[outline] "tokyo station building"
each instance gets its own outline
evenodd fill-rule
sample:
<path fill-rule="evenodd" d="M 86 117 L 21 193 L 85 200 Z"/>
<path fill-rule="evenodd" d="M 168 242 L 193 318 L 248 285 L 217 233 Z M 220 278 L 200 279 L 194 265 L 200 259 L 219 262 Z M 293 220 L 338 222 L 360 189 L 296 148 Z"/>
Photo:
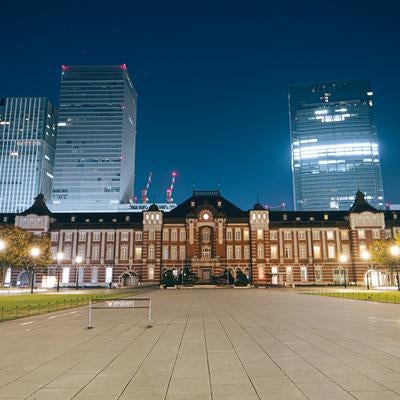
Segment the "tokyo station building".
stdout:
<path fill-rule="evenodd" d="M 163 272 L 170 268 L 176 275 L 186 266 L 197 276 L 199 283 L 209 284 L 213 276 L 222 275 L 227 268 L 235 278 L 239 269 L 246 273 L 252 285 L 309 285 L 348 284 L 364 285 L 368 275 L 372 286 L 395 285 L 394 278 L 389 271 L 378 270 L 363 255 L 374 240 L 389 238 L 394 238 L 400 231 L 398 212 L 377 210 L 367 203 L 363 194 L 358 190 L 354 203 L 349 211 L 274 211 L 263 208 L 260 204 L 245 212 L 223 197 L 219 191 L 194 191 L 191 197 L 169 212 L 160 211 L 154 203 L 144 212 L 52 213 L 46 206 L 43 195 L 37 197 L 32 207 L 19 214 L 0 214 L 0 225 L 12 224 L 40 235 L 49 235 L 54 260 L 58 252 L 63 254 L 63 259 L 55 262 L 46 270 L 37 271 L 34 284 L 39 287 L 54 287 L 58 276 L 60 287 L 78 286 L 90 287 L 115 285 L 122 286 L 160 284 Z M 9 286 L 26 285 L 28 277 L 25 272 L 7 267 L 3 284 Z"/>

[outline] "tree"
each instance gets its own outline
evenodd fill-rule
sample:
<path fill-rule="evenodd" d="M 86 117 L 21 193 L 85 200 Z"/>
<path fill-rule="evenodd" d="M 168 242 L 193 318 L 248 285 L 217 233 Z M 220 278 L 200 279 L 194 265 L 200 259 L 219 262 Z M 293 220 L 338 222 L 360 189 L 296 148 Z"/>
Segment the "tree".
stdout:
<path fill-rule="evenodd" d="M 236 277 L 235 286 L 247 286 L 249 282 L 249 280 L 247 276 L 239 269 L 238 271 L 237 269 Z"/>
<path fill-rule="evenodd" d="M 391 272 L 396 274 L 397 286 L 400 292 L 399 266 L 400 259 L 393 256 L 391 252 L 392 246 L 400 246 L 400 235 L 397 235 L 394 240 L 377 240 L 373 242 L 369 250 L 370 250 L 372 261 L 376 264 L 381 268 L 385 269 L 389 269 Z"/>
<path fill-rule="evenodd" d="M 161 283 L 164 287 L 172 287 L 176 285 L 176 279 L 174 275 L 172 270 L 167 270 L 165 271 L 164 271 Z"/>
<path fill-rule="evenodd" d="M 28 274 L 31 286 L 32 287 L 34 278 L 35 268 L 46 268 L 51 262 L 50 248 L 51 244 L 50 239 L 46 236 L 35 235 L 28 231 L 18 227 L 12 226 L 7 226 L 3 227 L 0 227 L 0 238 L 4 243 L 5 247 L 0 253 L 0 267 L 2 274 L 2 278 L 1 282 L 3 282 L 4 271 L 8 266 L 26 271 Z M 35 247 L 39 248 L 39 255 L 34 258 L 31 254 L 31 249 Z"/>

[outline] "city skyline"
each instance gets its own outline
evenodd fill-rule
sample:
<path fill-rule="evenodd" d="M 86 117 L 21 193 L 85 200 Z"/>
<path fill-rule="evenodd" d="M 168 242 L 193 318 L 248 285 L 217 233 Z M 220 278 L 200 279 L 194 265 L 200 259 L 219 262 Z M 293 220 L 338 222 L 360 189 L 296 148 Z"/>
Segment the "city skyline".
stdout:
<path fill-rule="evenodd" d="M 292 197 L 289 128 L 287 98 L 289 85 L 323 81 L 368 78 L 372 79 L 376 96 L 376 117 L 381 146 L 386 200 L 393 203 L 399 203 L 400 189 L 396 184 L 398 171 L 396 155 L 398 122 L 392 106 L 396 104 L 399 85 L 396 75 L 400 57 L 394 50 L 399 29 L 393 21 L 393 14 L 376 6 L 374 10 L 358 8 L 353 4 L 347 5 L 345 15 L 333 6 L 305 7 L 293 3 L 288 10 L 280 6 L 266 7 L 258 4 L 252 9 L 244 10 L 235 4 L 206 7 L 195 13 L 191 9 L 159 6 L 151 9 L 142 4 L 128 5 L 126 16 L 114 9 L 110 14 L 120 22 L 111 28 L 106 23 L 109 13 L 100 6 L 94 11 L 85 5 L 74 15 L 72 28 L 71 11 L 64 4 L 42 11 L 43 17 L 34 9 L 14 10 L 12 4 L 5 7 L 5 33 L 11 22 L 16 36 L 5 42 L 7 57 L 0 67 L 0 84 L 4 95 L 46 95 L 53 101 L 58 99 L 60 64 L 127 64 L 139 94 L 138 125 L 135 195 L 140 197 L 140 189 L 145 186 L 148 172 L 153 171 L 153 183 L 149 193 L 149 201 L 163 202 L 172 170 L 178 171 L 174 197 L 178 203 L 190 193 L 194 184 L 196 189 L 217 188 L 219 182 L 223 193 L 233 199 L 245 210 L 255 202 L 258 193 L 263 204 L 278 205 L 284 200 L 291 209 Z M 49 29 L 59 32 L 51 41 L 52 53 L 41 52 L 39 57 L 33 56 Z M 334 35 L 317 35 L 328 26 L 340 26 Z M 31 34 L 32 22 L 30 15 L 35 15 L 35 32 Z M 349 37 L 355 37 L 357 46 L 351 41 Z"/>

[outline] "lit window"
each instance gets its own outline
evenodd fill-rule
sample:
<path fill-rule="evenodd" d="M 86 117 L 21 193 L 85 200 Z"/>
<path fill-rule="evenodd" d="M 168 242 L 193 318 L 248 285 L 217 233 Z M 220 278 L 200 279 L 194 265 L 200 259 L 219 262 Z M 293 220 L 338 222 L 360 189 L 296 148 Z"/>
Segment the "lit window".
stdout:
<path fill-rule="evenodd" d="M 314 258 L 320 259 L 321 257 L 321 247 L 318 245 L 314 245 L 313 248 Z"/>
<path fill-rule="evenodd" d="M 334 259 L 336 256 L 336 249 L 334 245 L 328 245 L 328 258 L 330 259 Z"/>
<path fill-rule="evenodd" d="M 227 240 L 231 241 L 233 238 L 233 232 L 231 228 L 228 228 L 226 231 L 226 240 Z"/>
<path fill-rule="evenodd" d="M 327 239 L 330 240 L 334 240 L 334 231 L 329 230 L 328 232 L 327 230 Z"/>
<path fill-rule="evenodd" d="M 264 248 L 263 243 L 262 245 L 261 243 L 257 245 L 257 258 L 259 259 L 263 259 L 264 257 Z"/>
<path fill-rule="evenodd" d="M 142 257 L 142 247 L 140 246 L 135 246 L 135 251 L 134 256 L 136 260 L 140 260 Z"/>
<path fill-rule="evenodd" d="M 263 238 L 263 230 L 261 229 L 257 229 L 257 238 L 258 240 L 262 240 Z"/>
<path fill-rule="evenodd" d="M 284 257 L 288 259 L 292 258 L 292 246 L 290 245 L 285 245 L 284 250 Z"/>
<path fill-rule="evenodd" d="M 290 231 L 284 231 L 284 240 L 291 240 L 292 236 Z"/>
<path fill-rule="evenodd" d="M 163 259 L 166 260 L 169 258 L 169 250 L 168 245 L 164 245 L 163 248 Z"/>
<path fill-rule="evenodd" d="M 276 245 L 272 245 L 271 248 L 271 259 L 278 259 L 278 247 Z"/>
<path fill-rule="evenodd" d="M 304 282 L 308 280 L 307 267 L 305 266 L 301 266 L 300 269 L 300 277 L 302 282 Z"/>
<path fill-rule="evenodd" d="M 366 235 L 366 234 L 365 230 L 359 230 L 358 233 L 358 238 L 361 239 L 365 239 Z"/>
<path fill-rule="evenodd" d="M 241 246 L 235 246 L 235 259 L 241 259 L 242 257 L 241 250 Z"/>
<path fill-rule="evenodd" d="M 150 259 L 154 259 L 155 257 L 155 249 L 154 245 L 149 245 L 148 250 L 148 258 Z"/>

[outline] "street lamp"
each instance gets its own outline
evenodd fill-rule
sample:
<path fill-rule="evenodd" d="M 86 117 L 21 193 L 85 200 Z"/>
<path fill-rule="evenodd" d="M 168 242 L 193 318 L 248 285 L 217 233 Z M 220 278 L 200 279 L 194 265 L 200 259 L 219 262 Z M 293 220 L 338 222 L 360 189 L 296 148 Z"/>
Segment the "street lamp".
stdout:
<path fill-rule="evenodd" d="M 366 261 L 369 261 L 371 258 L 371 254 L 367 251 L 363 251 L 361 255 L 361 258 Z M 370 288 L 369 277 L 370 279 L 370 273 L 368 270 L 366 274 L 367 284 L 367 290 L 371 289 Z"/>
<path fill-rule="evenodd" d="M 347 263 L 348 259 L 348 256 L 345 254 L 341 254 L 339 258 L 340 263 L 345 264 L 343 263 Z M 344 288 L 347 288 L 347 271 L 344 267 L 343 269 L 344 277 Z"/>
<path fill-rule="evenodd" d="M 78 290 L 79 282 L 78 283 L 79 269 L 79 264 L 81 264 L 83 260 L 83 258 L 79 255 L 75 257 L 76 273 L 76 290 Z"/>
<path fill-rule="evenodd" d="M 400 255 L 400 247 L 397 245 L 392 245 L 390 248 L 390 252 L 391 254 L 394 258 L 395 262 L 395 266 L 397 283 L 398 291 L 400 291 L 400 285 L 398 268 L 397 264 L 397 260 Z"/>
<path fill-rule="evenodd" d="M 57 265 L 57 292 L 59 292 L 60 286 L 60 265 L 62 261 L 64 258 L 64 254 L 62 252 L 58 252 L 56 255 Z"/>
<path fill-rule="evenodd" d="M 35 246 L 30 249 L 30 254 L 34 261 L 32 268 L 31 275 L 31 293 L 33 293 L 34 286 L 34 282 L 35 270 L 36 265 L 35 261 L 40 254 L 40 250 L 39 248 Z"/>

